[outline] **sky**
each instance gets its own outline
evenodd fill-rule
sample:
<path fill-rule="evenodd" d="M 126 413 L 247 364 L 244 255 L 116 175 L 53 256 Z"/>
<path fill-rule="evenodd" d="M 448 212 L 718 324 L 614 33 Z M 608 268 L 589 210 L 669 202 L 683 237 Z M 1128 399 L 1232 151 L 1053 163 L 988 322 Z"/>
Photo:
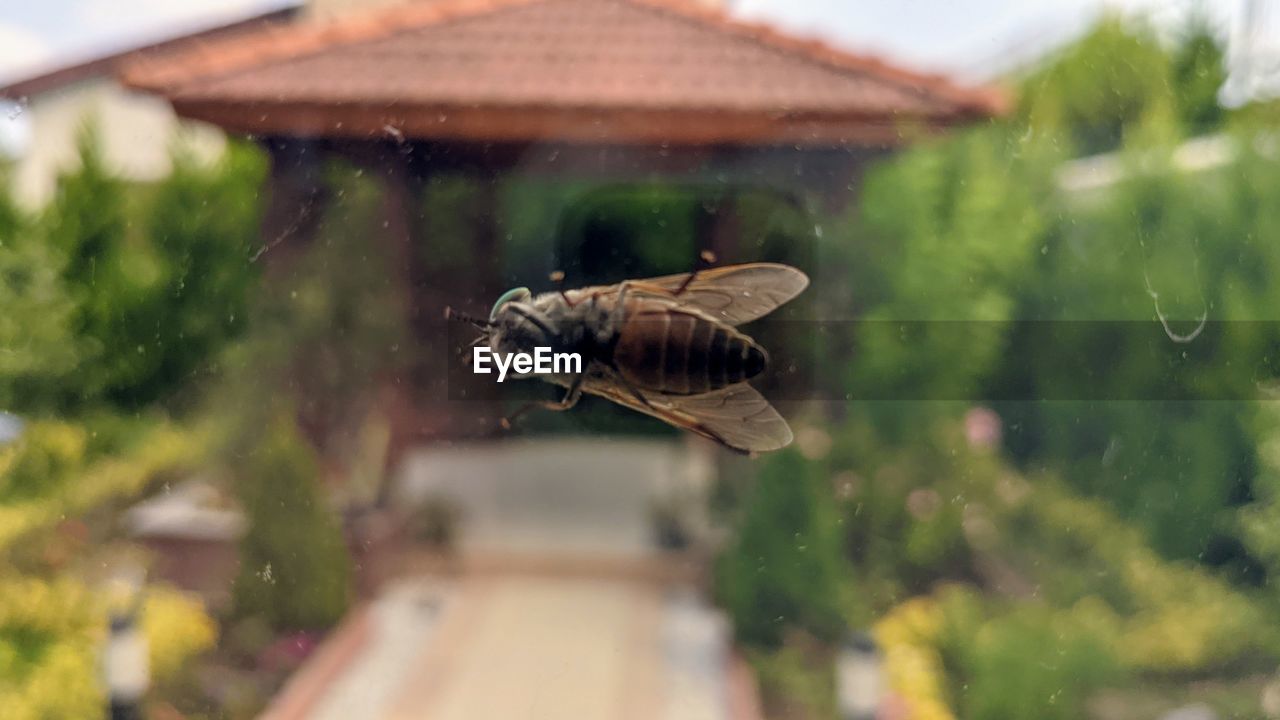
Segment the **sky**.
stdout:
<path fill-rule="evenodd" d="M 767 21 L 797 33 L 817 37 L 844 48 L 881 55 L 887 59 L 917 69 L 948 73 L 962 80 L 981 81 L 1031 59 L 1078 34 L 1107 8 L 1148 15 L 1171 28 L 1193 7 L 1207 8 L 1223 31 L 1233 37 L 1243 31 L 1244 8 L 1249 1 L 1277 7 L 1265 13 L 1265 24 L 1257 39 L 1280 47 L 1280 0 L 723 0 L 735 14 L 750 19 Z M 0 10 L 0 83 L 17 80 L 43 70 L 233 20 L 289 4 L 294 0 L 6 0 Z M 10 110 L 0 115 L 0 144 L 20 133 L 21 114 Z"/>
<path fill-rule="evenodd" d="M 818 36 L 840 46 L 884 55 L 893 60 L 920 68 L 979 76 L 992 65 L 1061 41 L 1080 31 L 1106 6 L 1149 12 L 1162 16 L 1176 16 L 1200 1 L 1225 20 L 1237 19 L 1246 0 L 724 0 L 736 15 L 768 21 L 807 35 Z M 16 79 L 44 68 L 78 60 L 291 4 L 296 0 L 37 0 L 5 2 L 0 12 L 0 82 Z"/>

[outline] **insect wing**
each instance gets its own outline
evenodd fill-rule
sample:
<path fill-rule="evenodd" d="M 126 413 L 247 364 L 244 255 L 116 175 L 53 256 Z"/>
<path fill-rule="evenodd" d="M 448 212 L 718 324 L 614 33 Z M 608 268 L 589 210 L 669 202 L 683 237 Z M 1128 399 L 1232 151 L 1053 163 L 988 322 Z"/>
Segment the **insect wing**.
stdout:
<path fill-rule="evenodd" d="M 672 395 L 636 390 L 648 403 L 643 402 L 625 387 L 601 377 L 591 377 L 583 384 L 583 390 L 716 441 L 734 450 L 745 453 L 771 451 L 786 447 L 794 437 L 787 423 L 770 403 L 747 383 L 741 383 L 708 393 L 696 395 Z"/>
<path fill-rule="evenodd" d="M 701 271 L 678 296 L 673 294 L 688 280 L 688 273 L 628 281 L 630 288 L 628 292 L 651 296 L 675 303 L 679 306 L 694 308 L 714 319 L 730 325 L 739 325 L 762 317 L 795 297 L 808 286 L 809 279 L 802 271 L 787 265 L 772 263 L 749 263 Z M 616 295 L 620 285 L 586 287 L 569 293 L 574 299 Z"/>

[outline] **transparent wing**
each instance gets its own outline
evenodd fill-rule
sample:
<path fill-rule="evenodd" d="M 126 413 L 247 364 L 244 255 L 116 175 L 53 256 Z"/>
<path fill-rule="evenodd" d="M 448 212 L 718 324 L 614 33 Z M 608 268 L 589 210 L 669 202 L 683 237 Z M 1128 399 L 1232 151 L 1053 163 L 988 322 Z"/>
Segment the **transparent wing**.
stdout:
<path fill-rule="evenodd" d="M 688 273 L 628 281 L 631 287 L 628 292 L 654 296 L 683 307 L 693 307 L 715 319 L 730 325 L 743 324 L 763 316 L 794 298 L 808 286 L 809 279 L 802 271 L 787 265 L 772 263 L 750 263 L 715 268 L 699 272 L 694 280 L 678 295 L 673 294 L 688 279 Z M 568 292 L 574 300 L 591 296 L 617 294 L 621 285 L 589 287 Z"/>
<path fill-rule="evenodd" d="M 733 450 L 744 453 L 763 452 L 780 449 L 790 444 L 794 436 L 787 423 L 767 400 L 748 384 L 742 383 L 704 394 L 675 396 L 647 391 L 637 391 L 647 401 L 647 405 L 626 388 L 603 377 L 590 377 L 584 382 L 583 390 L 713 440 Z"/>

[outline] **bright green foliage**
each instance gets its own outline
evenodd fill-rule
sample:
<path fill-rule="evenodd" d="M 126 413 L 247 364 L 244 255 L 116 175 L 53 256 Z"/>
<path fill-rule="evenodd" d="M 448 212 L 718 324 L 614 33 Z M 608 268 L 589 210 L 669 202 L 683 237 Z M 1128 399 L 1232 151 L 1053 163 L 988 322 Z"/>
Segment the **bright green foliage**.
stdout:
<path fill-rule="evenodd" d="M 1074 607 L 1086 602 L 1099 604 L 1095 616 L 1107 615 L 1118 644 L 1117 654 L 1129 668 L 1161 672 L 1205 671 L 1277 650 L 1277 635 L 1248 597 L 1200 567 L 1178 561 L 1165 561 L 1144 541 L 1140 532 L 1120 520 L 1100 502 L 1076 497 L 1046 479 L 1037 479 L 1034 490 L 1005 491 L 1005 500 L 992 499 L 972 511 L 986 513 L 997 529 L 984 551 L 995 556 L 1038 589 L 1045 600 L 1059 607 Z M 1006 477 L 1005 483 L 1020 482 Z"/>
<path fill-rule="evenodd" d="M 943 653 L 959 677 L 954 690 L 959 717 L 1007 720 L 1034 717 L 1050 720 L 1071 720 L 1086 716 L 1085 702 L 1092 690 L 1118 683 L 1115 641 L 1105 620 L 1095 616 L 1095 608 L 1085 602 L 1062 612 L 1035 601 L 998 609 L 984 607 L 979 599 L 960 591 L 944 595 Z"/>
<path fill-rule="evenodd" d="M 1004 464 L 994 452 L 967 448 L 954 424 L 935 424 L 910 443 L 889 444 L 859 420 L 834 430 L 834 443 L 826 460 L 795 460 L 786 475 L 799 480 L 819 471 L 830 477 L 840 497 L 849 572 L 840 573 L 841 590 L 827 591 L 834 597 L 857 596 L 872 616 L 899 617 L 899 610 L 923 596 L 935 598 L 945 612 L 942 630 L 923 634 L 932 649 L 917 642 L 887 649 L 895 688 L 921 702 L 939 681 L 951 688 L 946 700 L 960 717 L 1078 717 L 1093 691 L 1127 684 L 1132 677 L 1204 675 L 1246 667 L 1265 667 L 1280 654 L 1280 636 L 1257 600 L 1199 565 L 1161 558 L 1139 529 L 1119 518 L 1104 501 L 1081 496 L 1049 477 L 1026 478 Z M 761 577 L 784 577 L 789 564 L 767 553 L 755 566 L 740 543 L 721 567 L 755 568 Z M 778 654 L 759 666 L 789 678 L 784 684 L 809 697 L 817 677 L 795 679 L 802 667 Z M 941 653 L 945 675 L 919 667 L 933 650 Z M 862 608 L 845 603 L 846 616 L 856 627 L 868 624 Z M 754 618 L 752 605 L 731 603 L 725 604 L 736 617 Z M 771 536 L 781 547 L 789 528 L 776 528 Z M 939 584 L 964 583 L 959 590 L 938 593 Z"/>
<path fill-rule="evenodd" d="M 102 301 L 93 301 L 104 293 L 96 287 L 99 281 L 108 277 L 124 248 L 129 223 L 124 184 L 110 174 L 104 163 L 95 126 L 87 123 L 78 136 L 79 168 L 59 178 L 56 195 L 43 214 L 47 242 L 64 255 L 62 275 L 74 289 L 77 299 L 83 306 L 80 327 L 87 331 L 101 331 L 96 323 L 104 320 L 93 312 L 105 313 Z"/>
<path fill-rule="evenodd" d="M 734 620 L 737 638 L 750 646 L 777 647 L 789 629 L 800 629 L 826 641 L 838 638 L 843 629 L 841 611 L 843 562 L 839 554 L 837 518 L 832 502 L 832 489 L 822 469 L 804 460 L 796 451 L 786 451 L 771 456 L 755 480 L 734 545 L 721 560 L 718 589 Z"/>
<path fill-rule="evenodd" d="M 63 286 L 59 274 L 60 256 L 38 240 L 32 222 L 12 204 L 6 185 L 0 181 L 0 309 L 0 374 L 0 409 L 38 409 L 41 400 L 52 395 L 78 362 L 82 342 L 71 334 L 70 322 L 74 307 Z"/>
<path fill-rule="evenodd" d="M 829 654 L 811 639 L 793 637 L 778 650 L 771 652 L 759 650 L 747 651 L 747 658 L 755 671 L 759 686 L 765 717 L 790 718 L 836 718 L 834 683 Z"/>
<path fill-rule="evenodd" d="M 80 166 L 60 179 L 56 195 L 33 230 L 35 248 L 26 249 L 29 303 L 44 302 L 49 320 L 37 331 L 56 340 L 64 325 L 71 336 L 62 339 L 62 357 L 51 352 L 48 373 L 59 372 L 57 385 L 32 398 L 18 397 L 21 406 L 51 405 L 77 409 L 105 401 L 129 410 L 168 397 L 210 361 L 210 356 L 243 326 L 247 291 L 256 274 L 248 249 L 258 233 L 259 189 L 264 167 L 257 151 L 234 145 L 213 167 L 200 167 L 179 150 L 173 174 L 153 188 L 131 187 L 111 175 L 104 163 L 92 125 L 87 125 L 79 140 Z M 50 288 L 44 274 L 60 272 L 61 287 Z M 65 295 L 74 306 L 68 311 L 58 304 Z M 75 373 L 65 370 L 75 362 Z"/>
<path fill-rule="evenodd" d="M 1240 514 L 1240 525 L 1243 538 L 1248 548 L 1264 565 L 1269 576 L 1280 576 L 1280 514 L 1280 406 L 1274 400 L 1257 405 L 1252 424 L 1253 433 L 1257 440 L 1258 472 L 1254 482 L 1255 501 L 1243 508 Z M 1271 593 L 1276 594 L 1273 586 Z"/>
<path fill-rule="evenodd" d="M 0 554 L 17 540 L 35 532 L 52 528 L 61 520 L 81 515 L 108 502 L 137 496 L 158 478 L 194 465 L 202 456 L 204 442 L 200 435 L 161 424 L 132 422 L 127 430 L 107 427 L 107 423 L 101 420 L 82 425 L 50 421 L 31 423 L 18 441 L 0 448 Z M 116 436 L 107 441 L 107 433 Z"/>
<path fill-rule="evenodd" d="M 1161 44 L 1150 27 L 1114 15 L 1101 21 L 1084 37 L 1053 56 L 1021 80 L 1018 120 L 1027 133 L 1050 137 L 1084 156 L 1118 149 L 1142 123 L 1157 118 L 1175 119 L 1184 131 L 1195 136 L 1219 128 L 1226 114 L 1217 96 L 1226 79 L 1225 50 L 1207 16 L 1194 14 L 1169 48 Z"/>
<path fill-rule="evenodd" d="M 146 348 L 121 337 L 118 324 L 137 310 L 158 269 L 128 241 L 130 224 L 125 185 L 107 172 L 92 125 L 87 125 L 79 137 L 80 168 L 60 178 L 56 195 L 42 216 L 41 229 L 46 245 L 60 256 L 62 282 L 75 307 L 70 325 L 73 333 L 87 348 L 72 382 L 63 384 L 61 402 L 66 405 L 98 397 L 114 385 L 123 365 Z"/>
<path fill-rule="evenodd" d="M 342 532 L 320 489 L 318 465 L 314 453 L 297 432 L 290 416 L 281 413 L 262 435 L 259 443 L 235 471 L 237 493 L 250 525 L 241 545 L 241 571 L 235 583 L 235 601 L 238 614 L 263 616 L 277 629 L 315 629 L 333 626 L 348 606 L 350 567 Z"/>
<path fill-rule="evenodd" d="M 1217 97 L 1227 78 L 1225 50 L 1207 17 L 1197 13 L 1183 31 L 1174 50 L 1171 65 L 1172 81 L 1178 117 L 1189 134 L 1198 135 L 1215 129 L 1222 123 L 1225 113 Z"/>
<path fill-rule="evenodd" d="M 1280 181 L 1274 162 L 1263 161 L 1248 150 L 1232 169 L 1186 177 L 1167 168 L 1167 149 L 1146 152 L 1148 170 L 1116 186 L 1107 196 L 1073 207 L 1045 241 L 1046 251 L 1028 271 L 1018 315 L 1057 322 L 1023 327 L 1003 353 L 1004 362 L 990 373 L 992 388 L 1025 388 L 1049 398 L 1093 397 L 1144 400 L 1148 402 L 1067 402 L 1012 405 L 1001 410 L 1018 431 L 1010 436 L 1010 450 L 1019 461 L 1057 467 L 1074 487 L 1109 499 L 1124 516 L 1137 520 L 1166 555 L 1240 563 L 1225 513 L 1247 498 L 1252 459 L 1251 442 L 1237 407 L 1216 401 L 1254 397 L 1258 379 L 1273 376 L 1278 368 L 1266 349 L 1280 339 L 1272 325 L 1249 321 L 1275 319 L 1280 302 L 1273 284 L 1263 279 L 1280 271 L 1278 246 L 1263 240 L 1280 229 L 1280 219 L 1271 198 Z M 1174 341 L 1195 331 L 1202 317 L 1236 321 L 1212 326 L 1190 343 Z M 1050 342 L 1038 334 L 1048 329 L 1058 334 Z"/>
<path fill-rule="evenodd" d="M 1083 155 L 1113 150 L 1120 146 L 1129 128 L 1150 116 L 1173 113 L 1175 103 L 1170 82 L 1169 58 L 1149 29 L 1127 23 L 1119 17 L 1111 17 L 1099 23 L 1085 37 L 1068 47 L 1023 81 L 1019 109 L 1020 120 L 1026 123 L 1031 132 L 1060 138 Z"/>
<path fill-rule="evenodd" d="M 824 337 L 829 362 L 819 388 L 848 402 L 817 423 L 831 438 L 830 452 L 809 464 L 827 473 L 842 499 L 846 594 L 861 601 L 841 606 L 855 625 L 923 598 L 943 605 L 947 619 L 936 649 L 945 657 L 952 710 L 962 717 L 1081 717 L 1094 692 L 1153 676 L 1224 673 L 1275 662 L 1280 643 L 1250 584 L 1272 567 L 1280 545 L 1266 540 L 1279 520 L 1265 485 L 1244 528 L 1249 550 L 1240 546 L 1236 509 L 1250 499 L 1255 443 L 1239 405 L 1217 400 L 1252 397 L 1260 380 L 1277 376 L 1275 331 L 1263 323 L 1211 326 L 1190 343 L 1176 342 L 1202 319 L 1276 320 L 1278 259 L 1280 170 L 1253 128 L 1236 139 L 1240 158 L 1221 171 L 1183 173 L 1170 160 L 1186 133 L 1213 130 L 1219 121 L 1220 52 L 1205 28 L 1195 26 L 1168 50 L 1146 29 L 1112 17 L 1026 78 L 1018 114 L 1009 121 L 910 149 L 869 171 L 859 211 L 822 240 L 812 286 L 822 317 L 858 319 L 850 335 Z M 1003 451 L 968 448 L 952 418 L 987 397 L 1146 398 L 1145 402 L 1039 402 L 994 404 L 1003 421 Z M 1090 193 L 1069 194 L 1058 187 L 1060 165 L 1070 156 L 1119 149 L 1128 178 Z M 894 663 L 905 678 L 933 649 L 914 647 Z M 736 544 L 722 565 L 749 567 L 749 556 Z M 963 602 L 937 592 L 939 583 L 961 583 Z M 754 607 L 726 602 L 731 612 L 751 618 Z M 867 398 L 934 401 L 871 403 Z"/>
<path fill-rule="evenodd" d="M 1033 142 L 1009 146 L 999 132 L 976 132 L 945 143 L 920 147 L 873 171 L 867 179 L 860 220 L 836 235 L 836 251 L 862 255 L 847 261 L 854 280 L 845 283 L 861 295 L 849 304 L 866 309 L 855 331 L 856 363 L 843 363 L 849 353 L 830 352 L 826 356 L 844 366 L 844 386 L 856 397 L 956 400 L 972 396 L 983 373 L 1000 354 L 1006 326 L 1016 307 L 1015 290 L 1035 250 L 1039 248 L 1046 223 L 1042 210 L 1049 202 L 1051 187 L 1043 171 L 1052 151 Z M 819 293 L 837 284 L 829 280 L 816 286 Z"/>
<path fill-rule="evenodd" d="M 263 173 L 263 159 L 257 150 L 232 143 L 217 164 L 205 168 L 179 150 L 175 155 L 173 173 L 150 191 L 145 206 L 143 229 L 160 275 L 148 289 L 147 297 L 129 316 L 120 318 L 119 333 L 142 349 L 129 355 L 129 362 L 112 386 L 112 399 L 129 406 L 162 398 L 189 381 L 191 374 L 207 367 L 226 340 L 238 334 L 245 324 L 247 298 L 258 273 L 249 258 L 259 236 L 259 194 Z"/>

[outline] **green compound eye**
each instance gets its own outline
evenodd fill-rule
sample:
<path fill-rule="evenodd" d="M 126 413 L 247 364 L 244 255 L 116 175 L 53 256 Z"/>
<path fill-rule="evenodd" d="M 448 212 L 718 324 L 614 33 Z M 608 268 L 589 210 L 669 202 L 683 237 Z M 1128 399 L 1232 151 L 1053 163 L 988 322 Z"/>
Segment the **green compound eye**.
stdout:
<path fill-rule="evenodd" d="M 527 301 L 531 296 L 531 291 L 525 287 L 518 287 L 510 290 L 501 295 L 492 308 L 490 315 L 490 321 L 495 319 L 500 308 L 507 303 L 515 301 L 522 302 Z"/>

